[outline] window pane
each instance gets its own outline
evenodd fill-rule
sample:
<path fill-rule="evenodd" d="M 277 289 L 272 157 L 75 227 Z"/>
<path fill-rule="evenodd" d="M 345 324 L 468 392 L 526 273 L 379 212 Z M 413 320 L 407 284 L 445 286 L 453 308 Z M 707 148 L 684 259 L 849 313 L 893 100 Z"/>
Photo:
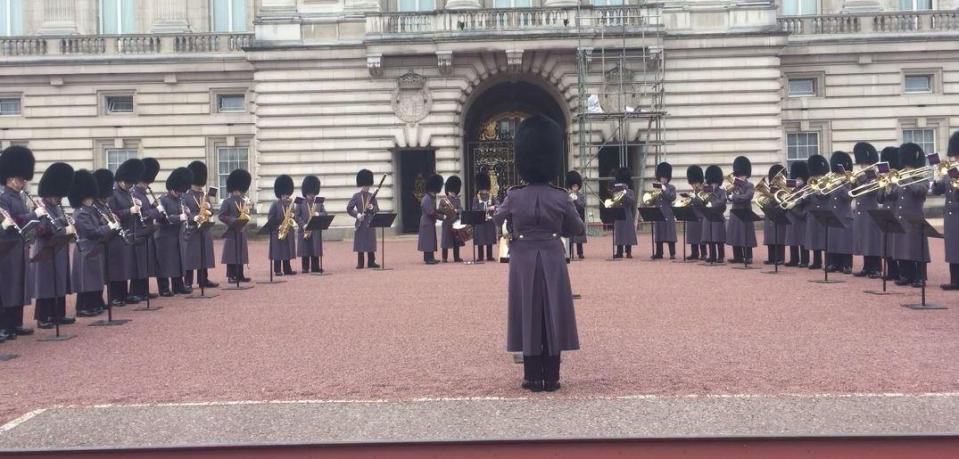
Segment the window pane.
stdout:
<path fill-rule="evenodd" d="M 225 112 L 234 112 L 245 111 L 245 95 L 217 95 L 218 103 L 218 111 Z"/>
<path fill-rule="evenodd" d="M 510 0 L 495 0 L 494 3 L 494 7 L 497 8 L 508 8 L 512 5 L 511 4 Z"/>
<path fill-rule="evenodd" d="M 22 0 L 0 0 L 0 36 L 17 36 L 22 35 L 23 18 L 22 15 Z"/>
<path fill-rule="evenodd" d="M 117 23 L 117 19 L 119 12 L 119 0 L 101 0 L 101 21 L 102 33 L 107 34 L 118 34 Z"/>
<path fill-rule="evenodd" d="M 107 111 L 110 113 L 129 113 L 133 112 L 133 96 L 107 96 Z"/>
<path fill-rule="evenodd" d="M 431 11 L 435 10 L 435 0 L 419 0 L 419 11 Z"/>
<path fill-rule="evenodd" d="M 818 133 L 812 132 L 802 132 L 798 133 L 791 133 L 787 135 L 787 161 L 792 162 L 799 160 L 805 160 L 810 156 L 819 153 L 819 142 Z"/>
<path fill-rule="evenodd" d="M 136 0 L 122 0 L 122 16 L 121 33 L 126 34 L 134 33 Z"/>
<path fill-rule="evenodd" d="M 226 181 L 232 171 L 236 169 L 241 169 L 248 170 L 248 147 L 221 147 L 217 149 L 217 172 L 218 177 L 217 182 L 218 186 L 224 194 L 226 191 Z"/>
<path fill-rule="evenodd" d="M 232 17 L 232 32 L 242 32 L 246 31 L 246 0 L 232 0 L 233 4 Z"/>
<path fill-rule="evenodd" d="M 794 96 L 815 95 L 815 79 L 788 79 L 788 93 L 790 96 Z"/>
<path fill-rule="evenodd" d="M 799 14 L 806 15 L 814 15 L 818 13 L 817 9 L 818 0 L 799 0 L 801 3 L 801 13 Z"/>
<path fill-rule="evenodd" d="M 931 81 L 932 77 L 928 75 L 907 75 L 905 78 L 905 92 L 931 92 L 932 86 Z"/>
<path fill-rule="evenodd" d="M 211 11 L 214 32 L 230 32 L 230 19 L 228 5 L 229 0 L 211 0 Z"/>
<path fill-rule="evenodd" d="M 21 102 L 19 98 L 8 98 L 6 99 L 0 99 L 0 115 L 16 115 L 21 113 Z"/>
<path fill-rule="evenodd" d="M 783 0 L 782 8 L 783 10 L 783 15 L 798 15 L 799 13 L 798 8 L 798 4 L 800 0 Z"/>
<path fill-rule="evenodd" d="M 115 173 L 118 166 L 127 160 L 136 157 L 136 150 L 130 149 L 106 149 L 106 168 Z"/>
<path fill-rule="evenodd" d="M 903 129 L 903 142 L 910 142 L 919 145 L 926 154 L 932 153 L 936 151 L 935 142 L 935 129 Z"/>

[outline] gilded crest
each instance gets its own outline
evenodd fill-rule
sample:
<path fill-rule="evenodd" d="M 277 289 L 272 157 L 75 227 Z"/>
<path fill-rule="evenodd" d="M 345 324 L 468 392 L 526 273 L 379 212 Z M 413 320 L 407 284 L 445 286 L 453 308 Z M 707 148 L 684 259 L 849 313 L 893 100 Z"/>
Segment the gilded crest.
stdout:
<path fill-rule="evenodd" d="M 413 195 L 417 203 L 421 203 L 422 199 L 426 192 L 425 187 L 425 180 L 422 173 L 418 173 L 414 180 Z"/>
<path fill-rule="evenodd" d="M 431 95 L 427 86 L 427 81 L 425 77 L 411 71 L 398 78 L 397 83 L 397 88 L 394 92 L 392 99 L 392 107 L 396 116 L 405 122 L 412 124 L 420 121 L 426 117 L 430 111 L 432 103 Z"/>

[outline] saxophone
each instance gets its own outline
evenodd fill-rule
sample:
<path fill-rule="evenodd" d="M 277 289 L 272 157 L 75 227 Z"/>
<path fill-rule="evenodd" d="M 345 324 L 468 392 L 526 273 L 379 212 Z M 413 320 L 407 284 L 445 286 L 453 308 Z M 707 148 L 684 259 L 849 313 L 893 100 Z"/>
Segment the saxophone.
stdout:
<path fill-rule="evenodd" d="M 212 215 L 210 208 L 209 200 L 204 196 L 203 200 L 202 202 L 196 199 L 194 195 L 194 199 L 197 204 L 199 209 L 197 221 L 197 226 L 201 226 L 207 223 Z"/>
<path fill-rule="evenodd" d="M 241 197 L 235 201 L 235 205 L 239 213 L 237 219 L 245 223 L 249 222 L 251 218 L 250 215 L 249 208 L 247 207 L 245 199 Z"/>
<path fill-rule="evenodd" d="M 295 231 L 295 226 L 296 224 L 293 218 L 292 208 L 293 206 L 293 202 L 291 199 L 290 205 L 285 207 L 284 212 L 284 216 L 283 220 L 278 228 L 278 240 L 285 240 L 289 234 L 291 232 Z"/>
<path fill-rule="evenodd" d="M 313 216 L 315 212 L 315 206 L 316 198 L 313 198 L 309 206 L 309 212 L 306 221 L 307 226 L 310 220 Z M 303 236 L 304 240 L 310 240 L 312 236 L 313 232 L 305 230 L 304 226 L 304 234 Z"/>

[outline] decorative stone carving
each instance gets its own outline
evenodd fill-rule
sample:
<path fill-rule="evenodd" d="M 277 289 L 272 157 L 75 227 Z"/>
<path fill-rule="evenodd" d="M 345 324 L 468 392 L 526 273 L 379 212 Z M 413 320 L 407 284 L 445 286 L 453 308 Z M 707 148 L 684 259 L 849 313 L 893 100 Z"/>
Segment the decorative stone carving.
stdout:
<path fill-rule="evenodd" d="M 394 91 L 392 99 L 392 107 L 397 117 L 407 123 L 414 124 L 422 120 L 429 114 L 432 104 L 431 95 L 427 86 L 427 79 L 423 76 L 410 71 L 397 79 L 397 89 Z"/>
<path fill-rule="evenodd" d="M 633 71 L 628 69 L 624 69 L 617 65 L 605 73 L 601 104 L 604 111 L 609 112 L 624 112 L 636 109 L 639 99 L 639 89 L 634 82 L 635 75 Z"/>
<path fill-rule="evenodd" d="M 437 65 L 439 69 L 439 73 L 442 75 L 450 75 L 452 72 L 452 51 L 436 51 L 437 61 Z"/>
<path fill-rule="evenodd" d="M 506 50 L 507 62 L 507 66 L 509 71 L 515 73 L 520 71 L 522 67 L 524 50 L 520 49 L 512 49 Z"/>
<path fill-rule="evenodd" d="M 367 67 L 369 72 L 371 76 L 377 77 L 382 76 L 383 71 L 382 66 L 382 54 L 377 54 L 373 55 L 367 55 Z"/>

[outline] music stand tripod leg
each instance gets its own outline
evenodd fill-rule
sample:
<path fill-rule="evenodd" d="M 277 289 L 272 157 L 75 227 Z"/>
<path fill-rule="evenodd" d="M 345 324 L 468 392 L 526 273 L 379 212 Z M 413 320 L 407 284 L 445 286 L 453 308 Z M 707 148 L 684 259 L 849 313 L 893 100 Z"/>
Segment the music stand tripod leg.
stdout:
<path fill-rule="evenodd" d="M 75 335 L 61 334 L 60 330 L 61 320 L 61 314 L 56 301 L 57 285 L 57 258 L 55 252 L 51 263 L 52 264 L 50 284 L 54 294 L 54 299 L 53 303 L 55 311 L 54 312 L 55 335 L 38 339 L 38 341 L 46 342 L 65 341 L 73 338 Z"/>

